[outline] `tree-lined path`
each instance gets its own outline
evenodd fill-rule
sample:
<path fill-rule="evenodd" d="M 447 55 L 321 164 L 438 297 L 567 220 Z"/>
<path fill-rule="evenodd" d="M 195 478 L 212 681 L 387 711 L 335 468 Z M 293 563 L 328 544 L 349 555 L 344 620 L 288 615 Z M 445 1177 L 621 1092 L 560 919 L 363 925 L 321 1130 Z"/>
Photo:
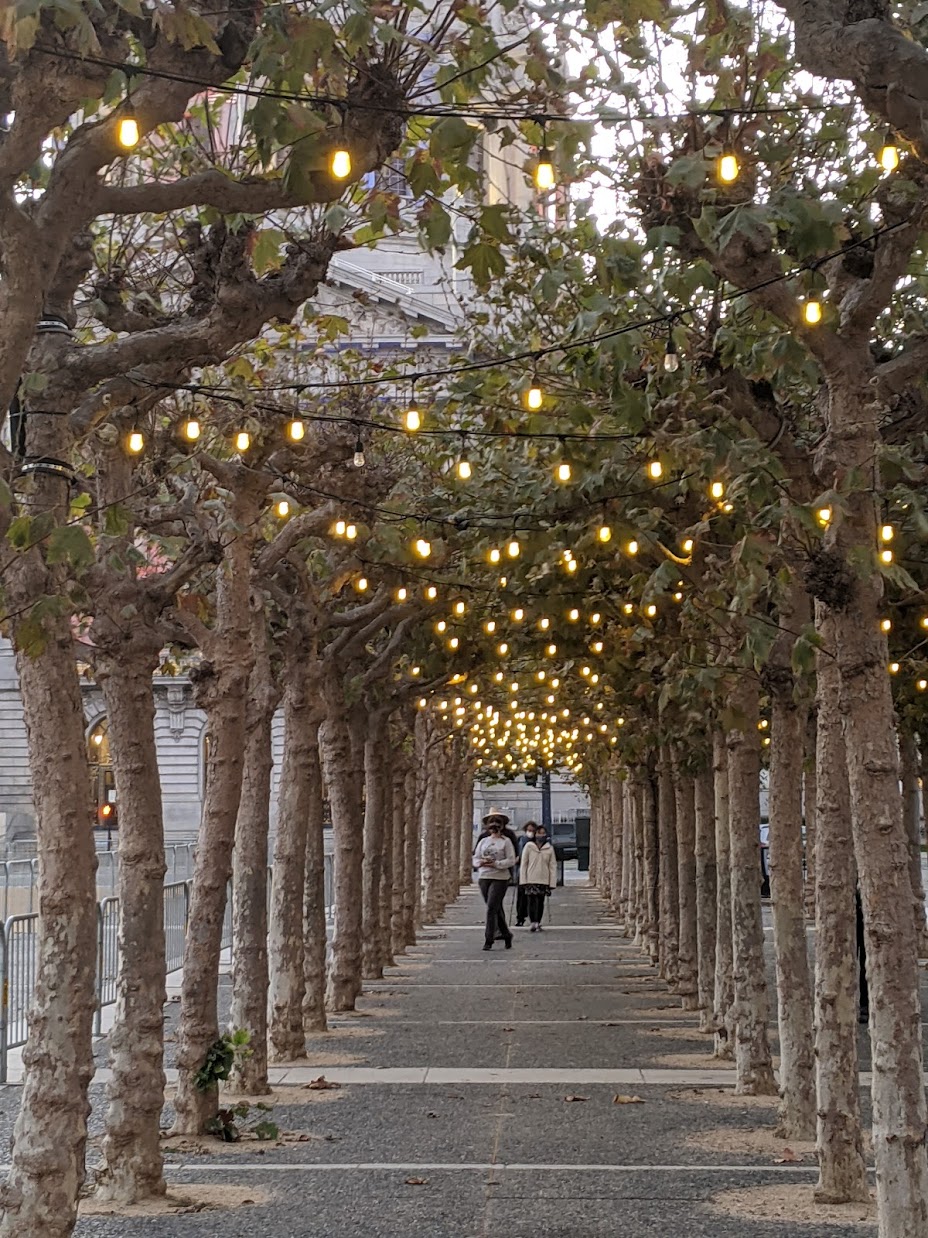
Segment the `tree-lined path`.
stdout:
<path fill-rule="evenodd" d="M 684 1013 L 590 885 L 576 879 L 554 897 L 551 918 L 540 937 L 518 929 L 513 950 L 480 951 L 482 907 L 476 887 L 467 887 L 438 924 L 424 927 L 417 946 L 382 981 L 367 983 L 356 1013 L 333 1019 L 330 1033 L 308 1039 L 309 1062 L 271 1070 L 278 1092 L 271 1117 L 287 1133 L 307 1136 L 299 1142 L 252 1144 L 196 1156 L 191 1148 L 167 1154 L 166 1176 L 173 1191 L 204 1183 L 239 1189 L 260 1202 L 237 1209 L 144 1219 L 84 1217 L 74 1232 L 81 1238 L 234 1238 L 266 1232 L 286 1238 L 401 1238 L 523 1238 L 622 1234 L 626 1238 L 673 1232 L 692 1238 L 859 1238 L 875 1232 L 875 1225 L 783 1222 L 729 1216 L 709 1204 L 723 1191 L 816 1180 L 815 1158 L 772 1138 L 773 1102 L 731 1097 L 732 1068 L 712 1068 L 711 1037 L 698 1033 L 695 1015 Z M 16 1107 L 15 1088 L 2 1096 L 5 1123 Z M 322 1075 L 340 1088 L 310 1091 L 305 1085 Z M 757 1145 L 757 1128 L 768 1130 L 768 1144 Z M 100 1079 L 91 1090 L 100 1104 Z"/>

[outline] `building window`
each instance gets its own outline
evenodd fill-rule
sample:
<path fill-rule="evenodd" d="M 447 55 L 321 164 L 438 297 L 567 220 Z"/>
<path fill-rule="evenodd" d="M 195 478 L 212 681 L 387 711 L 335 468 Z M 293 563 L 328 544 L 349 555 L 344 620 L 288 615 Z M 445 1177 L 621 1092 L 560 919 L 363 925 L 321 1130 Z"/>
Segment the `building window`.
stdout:
<path fill-rule="evenodd" d="M 111 832 L 118 827 L 118 808 L 114 773 L 112 763 L 107 719 L 103 716 L 94 723 L 87 736 L 87 750 L 91 781 L 91 796 L 94 815 L 93 823 L 94 828 Z"/>

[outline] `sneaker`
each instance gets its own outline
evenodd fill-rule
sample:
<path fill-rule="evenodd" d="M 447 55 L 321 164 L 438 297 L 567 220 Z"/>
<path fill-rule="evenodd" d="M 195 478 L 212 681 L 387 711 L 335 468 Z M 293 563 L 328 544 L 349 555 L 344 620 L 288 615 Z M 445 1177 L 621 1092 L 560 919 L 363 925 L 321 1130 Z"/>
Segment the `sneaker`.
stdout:
<path fill-rule="evenodd" d="M 533 933 L 537 931 L 538 926 L 534 923 L 532 923 L 531 926 L 530 931 Z"/>
<path fill-rule="evenodd" d="M 537 929 L 539 932 L 543 930 L 543 925 L 539 922 L 537 925 Z"/>
<path fill-rule="evenodd" d="M 488 951 L 492 950 L 493 942 L 486 942 L 483 946 L 483 951 Z"/>

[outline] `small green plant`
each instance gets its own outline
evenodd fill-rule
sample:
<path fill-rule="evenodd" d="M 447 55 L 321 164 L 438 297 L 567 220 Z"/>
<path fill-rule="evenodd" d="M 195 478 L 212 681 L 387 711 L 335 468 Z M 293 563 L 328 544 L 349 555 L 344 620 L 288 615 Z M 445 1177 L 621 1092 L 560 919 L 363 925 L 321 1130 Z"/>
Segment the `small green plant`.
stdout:
<path fill-rule="evenodd" d="M 250 1055 L 250 1034 L 246 1029 L 238 1028 L 226 1033 L 210 1046 L 201 1066 L 194 1076 L 194 1084 L 197 1089 L 204 1092 L 215 1090 L 222 1081 L 228 1080 L 236 1063 Z"/>
<path fill-rule="evenodd" d="M 248 1102 L 243 1102 L 231 1108 L 220 1108 L 216 1116 L 206 1124 L 206 1133 L 213 1135 L 225 1142 L 238 1142 L 244 1134 L 252 1134 L 260 1141 L 276 1140 L 279 1136 L 279 1128 L 276 1123 L 263 1119 L 251 1128 L 242 1127 L 237 1119 L 247 1119 L 252 1108 Z M 266 1111 L 268 1106 L 260 1105 L 255 1108 Z"/>

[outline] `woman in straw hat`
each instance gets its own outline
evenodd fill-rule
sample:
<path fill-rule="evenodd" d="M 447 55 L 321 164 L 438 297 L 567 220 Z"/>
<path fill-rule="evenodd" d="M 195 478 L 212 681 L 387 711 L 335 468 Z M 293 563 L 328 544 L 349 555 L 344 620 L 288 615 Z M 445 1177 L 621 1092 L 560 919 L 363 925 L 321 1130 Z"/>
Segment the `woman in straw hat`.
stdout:
<path fill-rule="evenodd" d="M 505 917 L 504 900 L 516 859 L 515 847 L 504 831 L 509 819 L 503 812 L 492 809 L 482 821 L 488 833 L 478 841 L 474 854 L 474 866 L 478 875 L 478 883 L 487 907 L 484 951 L 490 951 L 498 932 L 508 950 L 512 945 L 512 935 Z"/>

